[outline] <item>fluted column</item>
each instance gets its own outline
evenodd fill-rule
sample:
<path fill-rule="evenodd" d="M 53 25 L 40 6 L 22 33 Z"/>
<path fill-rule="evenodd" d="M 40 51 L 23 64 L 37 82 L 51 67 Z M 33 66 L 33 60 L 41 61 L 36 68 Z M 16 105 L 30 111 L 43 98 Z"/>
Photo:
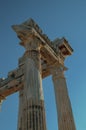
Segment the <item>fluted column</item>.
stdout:
<path fill-rule="evenodd" d="M 26 51 L 23 57 L 24 61 L 24 89 L 20 91 L 20 98 L 19 115 L 18 130 L 46 130 L 46 120 L 45 115 L 44 100 L 42 86 L 41 68 L 41 60 L 40 49 L 41 45 L 40 40 L 39 40 L 35 37 L 30 37 L 25 41 L 24 46 L 26 50 Z"/>
<path fill-rule="evenodd" d="M 52 71 L 52 77 L 54 85 L 55 95 L 56 103 L 58 119 L 58 124 L 59 130 L 76 130 L 74 122 L 73 114 L 72 112 L 70 100 L 68 94 L 67 86 L 66 81 L 64 74 L 65 67 L 63 67 L 59 65 L 55 67 L 53 67 L 51 73 Z"/>

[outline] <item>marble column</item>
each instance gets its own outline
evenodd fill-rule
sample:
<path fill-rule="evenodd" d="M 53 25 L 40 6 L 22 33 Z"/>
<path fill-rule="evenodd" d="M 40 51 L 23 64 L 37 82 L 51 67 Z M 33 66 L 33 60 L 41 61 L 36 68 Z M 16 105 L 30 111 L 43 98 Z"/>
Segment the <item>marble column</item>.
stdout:
<path fill-rule="evenodd" d="M 18 130 L 46 130 L 46 121 L 45 114 L 44 101 L 42 85 L 41 68 L 41 60 L 40 49 L 41 45 L 40 40 L 35 37 L 30 37 L 24 42 L 24 46 L 26 50 L 24 56 L 23 55 L 24 63 L 24 89 L 20 91 L 20 100 L 19 113 L 18 126 Z"/>
<path fill-rule="evenodd" d="M 72 111 L 71 106 L 70 100 L 68 94 L 67 86 L 65 77 L 64 75 L 65 67 L 63 67 L 59 65 L 57 66 L 52 68 L 52 77 L 54 85 L 55 94 L 56 104 L 57 109 L 58 121 L 58 126 L 59 128 L 57 129 L 62 130 L 76 130 L 74 120 Z"/>

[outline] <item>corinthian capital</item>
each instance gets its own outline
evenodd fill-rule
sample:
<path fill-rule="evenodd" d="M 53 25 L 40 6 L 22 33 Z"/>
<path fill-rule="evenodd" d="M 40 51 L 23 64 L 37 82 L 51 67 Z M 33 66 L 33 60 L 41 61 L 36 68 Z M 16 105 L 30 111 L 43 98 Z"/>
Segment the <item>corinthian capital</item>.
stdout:
<path fill-rule="evenodd" d="M 41 41 L 36 37 L 30 37 L 25 41 L 24 46 L 27 52 L 28 51 L 35 50 L 36 51 L 40 51 L 41 45 Z"/>
<path fill-rule="evenodd" d="M 65 78 L 64 75 L 64 71 L 68 70 L 67 69 L 65 66 L 59 65 L 57 66 L 55 66 L 51 68 L 51 73 L 53 77 L 54 80 L 58 78 Z"/>
<path fill-rule="evenodd" d="M 27 50 L 39 50 L 41 45 L 41 40 L 36 36 L 34 34 L 32 30 L 32 28 L 21 27 L 24 25 L 20 26 L 17 26 L 17 25 L 13 27 L 17 33 L 17 35 L 21 41 L 20 40 L 20 45 L 24 46 L 27 52 Z"/>

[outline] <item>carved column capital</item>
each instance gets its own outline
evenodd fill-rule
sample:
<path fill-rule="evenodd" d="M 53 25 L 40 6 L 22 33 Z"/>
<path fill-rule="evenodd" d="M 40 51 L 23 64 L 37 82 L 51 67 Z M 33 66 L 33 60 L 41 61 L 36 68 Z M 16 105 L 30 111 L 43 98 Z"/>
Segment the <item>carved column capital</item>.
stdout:
<path fill-rule="evenodd" d="M 32 36 L 26 38 L 26 40 L 24 40 L 22 45 L 25 47 L 26 51 L 37 50 L 35 51 L 40 51 L 41 45 L 42 47 L 41 43 L 40 39 L 39 39 L 35 36 L 32 35 Z"/>
<path fill-rule="evenodd" d="M 33 62 L 37 69 L 41 72 L 41 56 L 40 49 L 42 45 L 40 39 L 39 39 L 35 36 L 29 36 L 31 37 L 27 37 L 27 39 L 23 41 L 23 46 L 24 46 L 26 50 L 23 57 L 26 59 L 28 58 L 33 61 Z"/>
<path fill-rule="evenodd" d="M 65 70 L 66 72 L 67 68 L 66 67 L 61 65 L 56 65 L 58 66 L 54 66 L 51 68 L 51 72 L 53 80 L 56 80 L 58 78 L 65 78 L 64 73 Z"/>

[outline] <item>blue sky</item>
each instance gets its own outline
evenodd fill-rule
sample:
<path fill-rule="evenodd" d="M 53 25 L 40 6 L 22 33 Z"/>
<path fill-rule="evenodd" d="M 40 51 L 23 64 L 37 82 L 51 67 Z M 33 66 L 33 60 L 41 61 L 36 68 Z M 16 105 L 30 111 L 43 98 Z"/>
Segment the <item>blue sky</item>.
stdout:
<path fill-rule="evenodd" d="M 14 0 L 0 0 L 0 77 L 6 77 L 8 72 L 18 67 L 18 58 L 22 56 L 24 52 L 24 49 L 20 46 L 19 45 L 19 40 L 16 36 L 15 32 L 12 30 L 11 25 L 15 24 L 19 24 L 30 18 L 33 18 L 39 25 L 45 34 L 47 34 L 50 39 L 53 40 L 56 38 L 60 38 L 64 36 L 68 40 L 74 51 L 73 55 L 69 57 L 65 60 L 65 65 L 69 68 L 67 72 L 65 72 L 69 94 L 72 106 L 73 113 L 77 130 L 86 130 L 86 76 L 86 24 L 86 1 L 84 0 Z M 0 130 L 16 130 L 17 128 L 18 106 L 18 93 L 17 93 L 10 96 L 3 102 L 2 106 L 2 110 L 0 113 Z M 47 129 L 50 130 L 57 130 L 57 121 L 55 101 L 53 86 L 52 80 L 51 76 L 43 80 L 43 84 L 45 101 L 46 111 L 47 125 Z"/>

